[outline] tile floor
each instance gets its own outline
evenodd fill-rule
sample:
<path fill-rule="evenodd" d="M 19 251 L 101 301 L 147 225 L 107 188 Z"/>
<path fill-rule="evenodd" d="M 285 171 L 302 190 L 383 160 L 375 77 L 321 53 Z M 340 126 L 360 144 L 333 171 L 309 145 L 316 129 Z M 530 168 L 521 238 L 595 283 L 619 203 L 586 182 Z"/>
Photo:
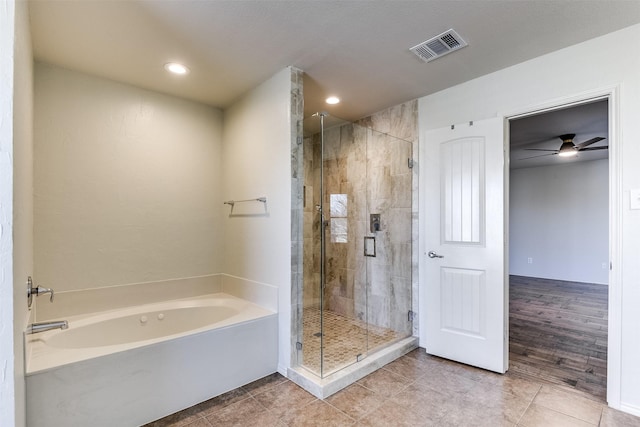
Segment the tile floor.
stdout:
<path fill-rule="evenodd" d="M 324 311 L 324 317 L 322 323 L 324 330 L 323 355 L 320 354 L 321 338 L 319 334 L 321 329 L 320 313 L 319 309 L 305 307 L 303 315 L 303 359 L 302 366 L 319 376 L 321 375 L 321 365 L 323 374 L 328 375 L 356 362 L 358 356 L 379 347 L 386 346 L 403 337 L 401 334 L 388 329 L 374 326 L 357 319 L 345 317 L 327 310 Z"/>
<path fill-rule="evenodd" d="M 295 426 L 505 426 L 547 427 L 584 426 L 620 427 L 640 426 L 640 418 L 614 410 L 586 394 L 560 386 L 540 383 L 507 375 L 500 375 L 426 355 L 423 349 L 417 349 L 323 401 L 316 398 L 277 373 L 147 425 L 146 427 L 170 426 L 175 427 L 272 426 L 276 427 Z"/>

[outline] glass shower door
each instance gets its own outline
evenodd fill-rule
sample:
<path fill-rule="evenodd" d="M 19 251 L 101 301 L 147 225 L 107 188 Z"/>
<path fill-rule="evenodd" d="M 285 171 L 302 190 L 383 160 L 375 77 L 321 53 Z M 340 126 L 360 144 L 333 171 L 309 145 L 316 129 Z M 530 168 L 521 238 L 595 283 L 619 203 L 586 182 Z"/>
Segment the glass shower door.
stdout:
<path fill-rule="evenodd" d="M 367 323 L 368 309 L 366 287 L 367 282 L 362 243 L 362 227 L 366 214 L 366 183 L 363 178 L 366 174 L 366 129 L 350 123 L 330 123 L 325 128 L 322 160 L 323 196 L 322 205 L 326 226 L 324 230 L 324 287 L 322 293 L 322 376 L 324 377 L 358 361 L 367 353 Z"/>
<path fill-rule="evenodd" d="M 303 270 L 302 323 L 301 344 L 298 350 L 298 360 L 301 366 L 321 377 L 325 377 L 359 360 L 367 350 L 367 336 L 366 271 L 362 253 L 363 249 L 358 230 L 363 225 L 366 200 L 363 189 L 366 153 L 365 145 L 354 140 L 354 125 L 334 117 L 317 115 L 306 119 L 304 123 L 305 136 L 303 140 L 304 164 L 303 208 Z"/>
<path fill-rule="evenodd" d="M 411 305 L 411 230 L 412 174 L 408 162 L 411 155 L 411 143 L 354 123 L 350 123 L 328 116 L 318 116 L 305 119 L 304 126 L 303 251 L 302 330 L 299 334 L 298 362 L 317 376 L 325 377 L 365 358 L 369 352 L 412 334 L 412 324 L 408 318 Z"/>
<path fill-rule="evenodd" d="M 372 352 L 412 334 L 413 325 L 411 312 L 412 300 L 412 143 L 371 129 L 367 144 L 367 171 L 366 175 L 368 222 L 365 237 L 365 254 L 368 285 L 368 351 Z"/>

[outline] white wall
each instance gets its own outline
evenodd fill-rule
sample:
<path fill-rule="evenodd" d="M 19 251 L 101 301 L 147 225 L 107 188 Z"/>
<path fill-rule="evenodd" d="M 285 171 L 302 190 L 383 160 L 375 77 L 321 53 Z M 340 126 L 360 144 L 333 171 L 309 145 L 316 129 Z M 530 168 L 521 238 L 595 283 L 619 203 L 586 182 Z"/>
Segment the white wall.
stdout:
<path fill-rule="evenodd" d="M 230 206 L 224 205 L 222 225 L 224 229 L 224 259 L 225 273 L 242 278 L 278 287 L 279 303 L 279 371 L 285 373 L 290 361 L 291 306 L 291 70 L 287 67 L 237 101 L 224 115 L 223 179 L 224 183 L 223 200 L 240 200 L 267 196 L 266 208 L 261 202 L 236 203 L 232 216 Z"/>
<path fill-rule="evenodd" d="M 222 154 L 222 112 L 211 107 L 45 64 L 36 63 L 35 75 L 35 281 L 58 291 L 83 289 L 206 275 L 220 272 L 223 233 L 221 228 Z"/>
<path fill-rule="evenodd" d="M 3 372 L 0 376 L 0 419 L 10 426 L 14 425 L 16 420 L 16 398 L 14 384 L 14 317 L 13 296 L 14 290 L 13 275 L 13 244 L 12 240 L 13 218 L 13 118 L 14 56 L 4 52 L 13 52 L 15 36 L 15 1 L 4 1 L 0 10 L 0 77 L 0 368 Z"/>
<path fill-rule="evenodd" d="M 509 262 L 510 274 L 533 277 L 589 283 L 608 284 L 609 261 L 608 210 L 608 159 L 593 161 L 511 170 L 510 176 L 509 219 Z M 528 258 L 532 258 L 532 263 L 528 264 Z"/>
<path fill-rule="evenodd" d="M 286 68 L 241 98 L 223 114 L 214 108 L 71 71 L 47 64 L 36 63 L 35 76 L 35 280 L 58 291 L 76 290 L 221 273 L 278 288 L 280 325 L 280 370 L 285 373 L 290 360 L 291 214 L 291 70 Z M 237 203 L 232 216 L 230 206 L 221 204 L 223 200 L 255 198 L 266 195 L 269 203 Z"/>
<path fill-rule="evenodd" d="M 0 9 L 0 66 L 0 370 L 0 419 L 4 425 L 25 426 L 25 392 L 23 358 L 23 333 L 28 317 L 26 298 L 26 279 L 33 267 L 32 236 L 33 223 L 32 190 L 32 59 L 27 2 L 5 1 Z"/>
<path fill-rule="evenodd" d="M 14 76 L 14 110 L 20 114 L 14 114 L 14 227 L 13 231 L 14 311 L 14 366 L 16 405 L 15 426 L 22 426 L 26 423 L 23 332 L 29 320 L 29 312 L 27 307 L 26 286 L 27 277 L 33 275 L 34 262 L 33 241 L 33 88 L 33 62 L 27 2 L 21 1 L 16 3 L 16 28 Z"/>
<path fill-rule="evenodd" d="M 535 106 L 612 86 L 619 88 L 618 106 L 620 129 L 613 142 L 621 152 L 621 227 L 621 253 L 618 259 L 612 259 L 614 266 L 613 274 L 619 274 L 622 282 L 610 287 L 610 296 L 623 296 L 619 330 L 609 330 L 609 337 L 619 335 L 621 342 L 621 357 L 610 362 L 620 367 L 621 373 L 613 384 L 619 384 L 620 388 L 610 389 L 610 405 L 640 415 L 640 366 L 640 335 L 636 332 L 640 320 L 640 264 L 637 257 L 640 252 L 640 210 L 629 210 L 629 189 L 640 188 L 640 120 L 640 25 L 636 25 L 499 71 L 420 99 L 419 106 L 421 135 L 425 130 L 521 111 L 532 110 Z M 616 122 L 609 124 L 616 133 Z M 611 324 L 617 324 L 619 319 L 610 319 Z M 598 52 L 596 64 L 594 60 L 594 52 Z"/>

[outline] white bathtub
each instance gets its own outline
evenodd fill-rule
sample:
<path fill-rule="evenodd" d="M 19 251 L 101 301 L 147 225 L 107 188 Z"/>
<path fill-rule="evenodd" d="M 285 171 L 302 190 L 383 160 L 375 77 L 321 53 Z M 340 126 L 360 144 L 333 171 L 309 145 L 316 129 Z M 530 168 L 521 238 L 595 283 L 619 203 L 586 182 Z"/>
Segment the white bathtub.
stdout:
<path fill-rule="evenodd" d="M 274 312 L 247 301 L 225 294 L 213 294 L 195 298 L 165 302 L 66 318 L 70 324 L 68 330 L 55 330 L 26 336 L 27 354 L 27 419 L 29 427 L 48 426 L 134 426 L 144 424 L 218 395 L 276 371 L 277 363 L 277 316 Z"/>

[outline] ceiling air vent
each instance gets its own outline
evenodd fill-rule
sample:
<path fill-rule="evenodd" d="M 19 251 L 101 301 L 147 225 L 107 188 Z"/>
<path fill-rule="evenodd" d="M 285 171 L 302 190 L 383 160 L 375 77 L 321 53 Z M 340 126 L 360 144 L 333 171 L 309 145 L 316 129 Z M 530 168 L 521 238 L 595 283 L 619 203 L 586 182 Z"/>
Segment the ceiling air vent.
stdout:
<path fill-rule="evenodd" d="M 453 29 L 451 29 L 437 36 L 415 46 L 409 49 L 425 62 L 429 62 L 468 45 Z"/>

